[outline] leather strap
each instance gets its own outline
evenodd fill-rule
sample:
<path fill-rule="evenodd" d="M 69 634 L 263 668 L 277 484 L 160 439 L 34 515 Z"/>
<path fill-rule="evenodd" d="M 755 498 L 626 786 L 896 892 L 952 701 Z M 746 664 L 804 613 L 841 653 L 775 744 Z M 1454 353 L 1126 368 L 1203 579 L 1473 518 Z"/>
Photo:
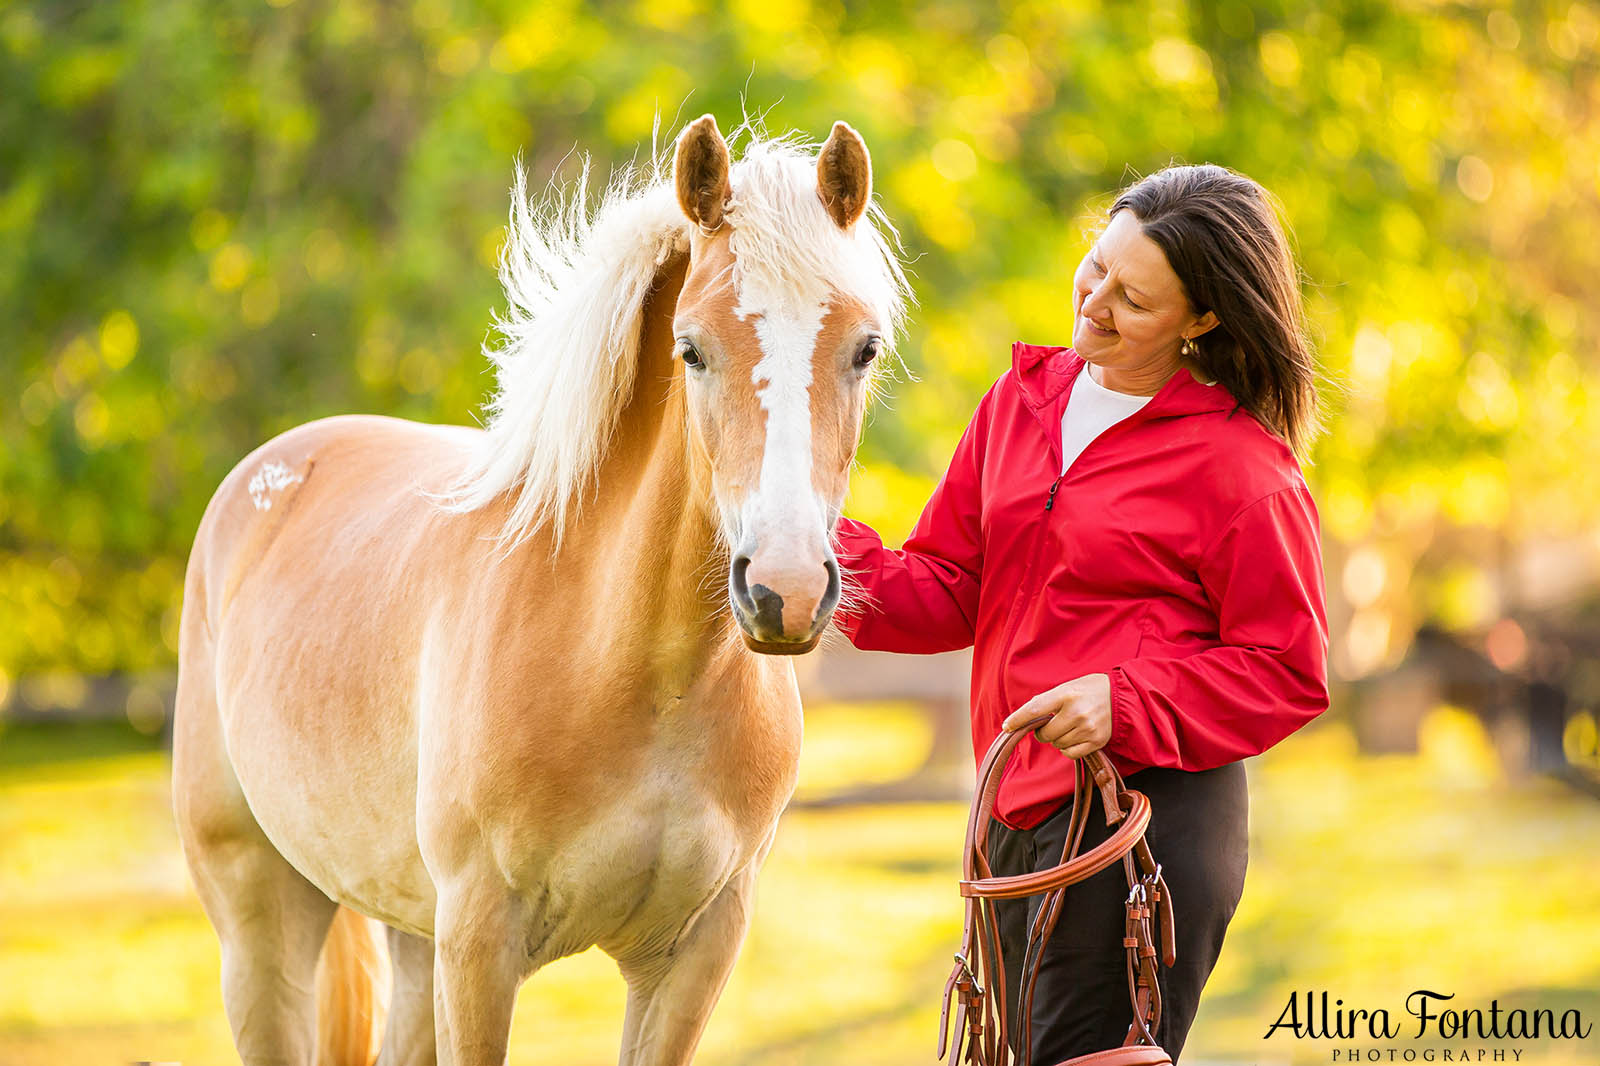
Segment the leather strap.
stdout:
<path fill-rule="evenodd" d="M 1151 816 L 1149 798 L 1128 788 L 1102 752 L 1096 751 L 1074 762 L 1073 808 L 1060 862 L 1054 868 L 1029 874 L 994 877 L 986 859 L 988 831 L 1005 764 L 1020 742 L 1052 717 L 1047 712 L 1014 731 L 1000 733 L 980 764 L 977 790 L 968 821 L 960 892 L 964 899 L 963 933 L 955 967 L 945 985 L 938 1050 L 942 1060 L 949 1048 L 951 1006 L 955 1006 L 952 1066 L 1027 1066 L 1031 1061 L 1031 1010 L 1039 959 L 1060 917 L 1065 889 L 1121 861 L 1129 888 L 1123 938 L 1133 1020 L 1122 1046 L 1074 1058 L 1059 1066 L 1169 1066 L 1171 1060 L 1152 1035 L 1162 1013 L 1157 965 L 1174 966 L 1176 954 L 1170 893 L 1145 839 Z M 1005 975 L 994 901 L 1045 894 L 1029 932 L 1022 971 L 1018 1053 L 1013 1060 L 1009 1041 Z M 1099 790 L 1111 836 L 1086 853 L 1078 854 L 1090 806 L 1091 789 Z"/>

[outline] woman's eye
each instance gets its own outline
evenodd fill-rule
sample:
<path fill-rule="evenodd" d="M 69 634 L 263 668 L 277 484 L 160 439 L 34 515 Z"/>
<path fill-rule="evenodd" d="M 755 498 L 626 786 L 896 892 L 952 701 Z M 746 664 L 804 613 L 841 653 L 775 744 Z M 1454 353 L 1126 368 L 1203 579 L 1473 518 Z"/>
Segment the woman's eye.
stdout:
<path fill-rule="evenodd" d="M 878 356 L 881 350 L 881 338 L 873 337 L 865 341 L 855 357 L 854 364 L 857 368 L 864 368 L 870 365 Z"/>
<path fill-rule="evenodd" d="M 679 340 L 678 345 L 678 355 L 687 366 L 693 368 L 702 368 L 704 364 L 701 354 L 693 344 L 685 340 Z"/>
<path fill-rule="evenodd" d="M 1138 310 L 1144 310 L 1141 306 L 1136 303 L 1129 297 L 1124 294 L 1124 299 L 1131 308 Z"/>

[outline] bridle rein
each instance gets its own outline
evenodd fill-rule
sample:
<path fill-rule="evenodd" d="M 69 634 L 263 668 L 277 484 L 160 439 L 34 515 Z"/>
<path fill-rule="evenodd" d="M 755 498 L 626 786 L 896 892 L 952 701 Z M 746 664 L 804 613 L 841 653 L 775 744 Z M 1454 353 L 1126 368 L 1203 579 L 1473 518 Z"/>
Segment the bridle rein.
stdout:
<path fill-rule="evenodd" d="M 1159 936 L 1161 965 L 1174 966 L 1176 954 L 1170 892 L 1144 838 L 1151 818 L 1151 803 L 1143 793 L 1127 789 L 1119 773 L 1100 750 L 1074 761 L 1075 785 L 1071 817 L 1061 862 L 1052 869 L 1006 877 L 993 876 L 986 857 L 988 829 L 1005 764 L 1020 742 L 1052 717 L 1047 713 L 1011 732 L 1002 732 L 988 750 L 978 772 L 978 786 L 967 826 L 961 895 L 966 899 L 961 947 L 946 985 L 940 1023 L 939 1056 L 943 1060 L 948 1046 L 950 1006 L 955 1001 L 955 1044 L 949 1066 L 957 1066 L 965 1042 L 968 1066 L 1028 1066 L 1031 1062 L 1031 1009 L 1040 956 L 1059 919 L 1066 887 L 1107 869 L 1121 859 L 1129 887 L 1123 942 L 1133 1021 L 1121 1047 L 1074 1057 L 1058 1066 L 1169 1066 L 1171 1059 L 1152 1034 L 1162 1015 L 1155 942 Z M 1014 1059 L 1009 1043 L 1005 974 L 994 900 L 1022 898 L 1043 893 L 1045 897 L 1029 930 L 1020 987 L 1019 1040 Z M 1111 836 L 1088 852 L 1078 854 L 1092 799 L 1091 788 L 1099 788 Z"/>

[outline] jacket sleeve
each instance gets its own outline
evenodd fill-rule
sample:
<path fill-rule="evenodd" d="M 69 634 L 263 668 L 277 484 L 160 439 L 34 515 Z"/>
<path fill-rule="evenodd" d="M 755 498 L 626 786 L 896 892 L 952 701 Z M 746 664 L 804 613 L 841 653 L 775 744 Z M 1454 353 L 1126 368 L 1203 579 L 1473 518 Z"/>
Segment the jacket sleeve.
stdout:
<path fill-rule="evenodd" d="M 997 384 L 984 397 L 957 446 L 951 462 L 902 549 L 886 549 L 879 535 L 865 523 L 841 517 L 835 532 L 835 548 L 846 589 L 834 622 L 858 649 L 930 654 L 969 647 L 973 642 L 982 570 L 981 477 L 985 440 Z"/>
<path fill-rule="evenodd" d="M 1202 771 L 1262 753 L 1327 709 L 1329 703 L 1327 655 L 1329 642 L 1317 510 L 1303 482 L 1279 490 L 1243 508 L 1203 556 L 1197 573 L 1212 603 L 1218 606 L 1220 646 L 1179 657 L 1134 657 L 1111 668 L 1112 733 L 1106 750 L 1143 765 Z"/>

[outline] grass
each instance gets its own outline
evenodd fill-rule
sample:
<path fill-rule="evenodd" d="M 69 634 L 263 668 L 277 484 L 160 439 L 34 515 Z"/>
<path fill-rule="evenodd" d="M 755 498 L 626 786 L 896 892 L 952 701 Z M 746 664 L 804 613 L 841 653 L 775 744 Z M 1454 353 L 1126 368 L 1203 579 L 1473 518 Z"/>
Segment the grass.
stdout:
<path fill-rule="evenodd" d="M 1244 897 L 1185 1052 L 1184 1062 L 1326 1063 L 1350 1041 L 1262 1039 L 1292 993 L 1325 990 L 1349 1006 L 1386 1007 L 1407 1032 L 1393 1041 L 1357 1044 L 1421 1051 L 1515 1048 L 1524 1063 L 1600 1063 L 1600 1035 L 1582 1041 L 1414 1042 L 1403 999 L 1416 987 L 1456 994 L 1450 1005 L 1580 1009 L 1589 1025 L 1600 1018 L 1600 805 L 1549 780 L 1504 780 L 1472 718 L 1443 708 L 1430 715 L 1418 756 L 1363 757 L 1340 723 L 1323 722 L 1249 764 L 1252 781 L 1251 865 Z M 154 742 L 120 726 L 12 727 L 0 736 L 0 1066 L 157 1060 L 209 1063 L 235 1062 L 220 1002 L 217 943 L 196 902 L 177 848 L 168 808 L 166 756 Z M 754 925 L 698 1057 L 705 1064 L 898 1066 L 933 1061 L 938 996 L 959 931 L 959 901 L 953 888 L 964 807 L 945 804 L 791 811 L 762 879 Z M 511 1062 L 615 1062 L 624 988 L 608 958 L 593 951 L 548 967 L 523 987 L 513 1032 Z M 925 725 L 902 708 L 822 707 L 810 711 L 801 793 L 812 797 L 909 770 L 929 741 Z"/>

